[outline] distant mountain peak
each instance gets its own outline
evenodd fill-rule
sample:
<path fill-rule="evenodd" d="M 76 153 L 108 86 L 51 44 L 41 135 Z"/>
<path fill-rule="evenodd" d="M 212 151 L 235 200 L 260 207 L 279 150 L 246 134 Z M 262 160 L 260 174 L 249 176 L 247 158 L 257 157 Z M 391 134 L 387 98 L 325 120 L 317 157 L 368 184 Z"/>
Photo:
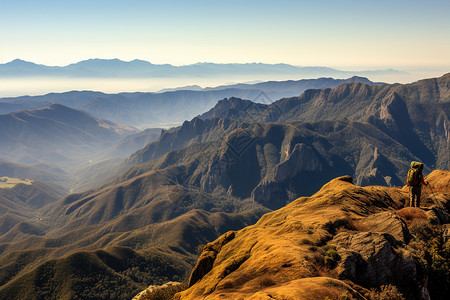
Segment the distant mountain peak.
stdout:
<path fill-rule="evenodd" d="M 76 110 L 64 105 L 57 103 L 52 103 L 48 108 L 52 109 L 53 110 L 62 110 L 71 111 L 75 111 L 80 112 Z"/>
<path fill-rule="evenodd" d="M 180 66 L 176 66 L 169 64 L 153 64 L 144 60 L 135 59 L 130 61 L 126 61 L 116 58 L 109 59 L 93 58 L 60 67 L 54 67 L 27 62 L 17 59 L 7 64 L 0 64 L 0 77 L 41 76 L 50 77 L 54 76 L 79 77 L 91 77 L 107 78 L 111 77 L 136 78 L 186 77 L 209 77 L 233 75 L 250 75 L 257 79 L 261 76 L 274 75 L 292 76 L 298 78 L 339 77 L 341 78 L 356 75 L 379 74 L 377 73 L 389 74 L 393 72 L 398 73 L 398 71 L 390 70 L 379 70 L 356 72 L 358 71 L 346 71 L 334 69 L 328 67 L 306 66 L 301 67 L 284 63 L 276 63 L 274 64 L 258 62 L 244 63 L 224 63 L 202 62 Z"/>
<path fill-rule="evenodd" d="M 154 65 L 150 62 L 145 60 L 135 59 L 131 61 L 130 62 L 130 63 L 134 63 L 145 64 Z"/>
<path fill-rule="evenodd" d="M 10 61 L 12 62 L 6 63 L 6 65 L 15 66 L 19 66 L 30 65 L 28 66 L 34 65 L 38 65 L 32 62 L 27 61 L 20 59 L 13 59 L 15 60 Z"/>
<path fill-rule="evenodd" d="M 25 60 L 19 59 L 18 59 L 19 58 L 15 59 L 8 63 L 30 63 L 26 61 Z"/>
<path fill-rule="evenodd" d="M 369 81 L 370 83 L 370 81 L 367 77 L 357 76 L 355 75 L 348 79 L 348 81 L 353 80 L 357 80 L 361 82 L 364 81 Z"/>

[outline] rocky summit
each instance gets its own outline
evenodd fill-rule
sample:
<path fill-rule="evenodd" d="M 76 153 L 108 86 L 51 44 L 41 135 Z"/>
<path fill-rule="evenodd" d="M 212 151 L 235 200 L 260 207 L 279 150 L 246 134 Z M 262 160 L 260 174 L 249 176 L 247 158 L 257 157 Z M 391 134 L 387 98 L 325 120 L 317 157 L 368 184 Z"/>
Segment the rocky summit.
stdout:
<path fill-rule="evenodd" d="M 449 244 L 445 229 L 450 205 L 450 172 L 437 170 L 428 175 L 425 180 L 429 182 L 429 187 L 423 187 L 423 205 L 422 209 L 409 207 L 409 196 L 407 187 L 397 188 L 377 186 L 357 187 L 350 176 L 343 176 L 332 180 L 310 197 L 301 197 L 280 209 L 266 214 L 256 224 L 237 231 L 229 231 L 205 246 L 190 276 L 188 289 L 175 295 L 175 299 L 377 299 L 382 294 L 388 299 L 424 299 L 430 298 L 441 299 L 446 290 L 438 281 L 443 279 L 437 275 L 448 264 Z M 439 262 L 437 256 L 444 260 Z"/>

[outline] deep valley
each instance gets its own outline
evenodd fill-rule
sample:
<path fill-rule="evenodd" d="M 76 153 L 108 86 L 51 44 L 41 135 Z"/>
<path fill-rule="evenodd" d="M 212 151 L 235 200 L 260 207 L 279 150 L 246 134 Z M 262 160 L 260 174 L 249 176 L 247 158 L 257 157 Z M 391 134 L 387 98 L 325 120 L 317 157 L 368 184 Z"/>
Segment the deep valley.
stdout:
<path fill-rule="evenodd" d="M 356 77 L 345 80 L 322 79 L 226 86 L 208 90 L 110 94 L 85 91 L 0 99 L 0 299 L 130 299 L 151 285 L 159 286 L 170 281 L 185 282 L 175 299 L 240 299 L 313 299 L 320 290 L 322 299 L 378 299 L 373 294 L 402 295 L 407 299 L 420 299 L 418 283 L 424 286 L 425 278 L 429 278 L 427 291 L 433 299 L 443 299 L 450 283 L 449 259 L 450 185 L 450 74 L 406 84 L 383 84 Z M 405 180 L 411 161 L 423 161 L 430 188 L 423 191 L 424 209 L 410 208 Z M 163 127 L 166 119 L 180 126 Z"/>

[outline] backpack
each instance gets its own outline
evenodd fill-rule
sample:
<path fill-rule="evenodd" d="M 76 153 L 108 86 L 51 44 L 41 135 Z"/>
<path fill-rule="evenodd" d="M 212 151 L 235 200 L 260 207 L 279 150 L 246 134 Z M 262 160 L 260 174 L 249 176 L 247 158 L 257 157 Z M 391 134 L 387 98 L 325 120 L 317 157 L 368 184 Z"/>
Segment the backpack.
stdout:
<path fill-rule="evenodd" d="M 411 167 L 407 175 L 407 182 L 409 186 L 415 186 L 419 185 L 420 181 L 420 175 L 423 169 L 423 163 L 413 161 L 412 163 L 411 161 Z"/>

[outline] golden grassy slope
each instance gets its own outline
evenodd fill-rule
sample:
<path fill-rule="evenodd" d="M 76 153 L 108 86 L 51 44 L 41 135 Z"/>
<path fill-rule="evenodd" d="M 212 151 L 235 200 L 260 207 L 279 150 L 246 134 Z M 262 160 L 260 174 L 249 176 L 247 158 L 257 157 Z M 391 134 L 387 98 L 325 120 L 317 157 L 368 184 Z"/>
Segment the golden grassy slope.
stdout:
<path fill-rule="evenodd" d="M 346 282 L 329 277 L 338 277 L 344 270 L 323 263 L 330 252 L 328 243 L 340 233 L 339 238 L 343 239 L 347 235 L 355 237 L 362 232 L 380 239 L 385 237 L 384 233 L 388 233 L 401 243 L 408 238 L 405 233 L 405 224 L 395 212 L 407 204 L 408 194 L 406 189 L 376 186 L 360 187 L 353 185 L 351 177 L 345 176 L 331 181 L 311 197 L 303 197 L 276 211 L 266 214 L 254 225 L 235 232 L 228 232 L 213 242 L 206 245 L 191 275 L 189 289 L 176 295 L 175 299 L 323 299 L 328 298 L 335 299 L 345 295 L 358 299 L 362 297 L 356 289 L 363 290 L 360 286 L 351 286 Z M 450 180 L 450 171 L 435 171 L 426 178 L 436 191 L 442 191 L 447 193 L 435 195 L 442 200 L 449 200 L 447 185 Z M 409 253 L 400 251 L 398 255 L 408 262 L 412 261 Z"/>
<path fill-rule="evenodd" d="M 22 183 L 22 184 L 31 185 L 33 181 L 28 179 L 10 178 L 11 177 L 2 176 L 4 177 L 0 177 L 0 189 L 11 188 L 15 187 L 17 184 Z"/>

